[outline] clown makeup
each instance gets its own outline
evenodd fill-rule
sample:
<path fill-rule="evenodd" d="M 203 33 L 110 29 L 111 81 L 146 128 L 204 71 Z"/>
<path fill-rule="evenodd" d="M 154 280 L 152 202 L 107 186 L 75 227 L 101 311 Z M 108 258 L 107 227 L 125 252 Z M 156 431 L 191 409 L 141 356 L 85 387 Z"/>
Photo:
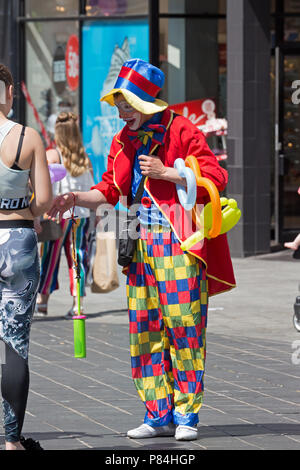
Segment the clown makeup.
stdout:
<path fill-rule="evenodd" d="M 127 101 L 123 100 L 119 102 L 115 99 L 115 105 L 118 109 L 120 111 L 124 113 L 131 113 L 135 111 L 135 110 Z"/>
<path fill-rule="evenodd" d="M 119 113 L 119 117 L 128 125 L 129 129 L 134 131 L 140 128 L 141 126 L 149 117 L 140 112 L 135 109 L 126 101 L 122 95 L 114 96 L 114 101 L 115 105 L 118 109 Z"/>

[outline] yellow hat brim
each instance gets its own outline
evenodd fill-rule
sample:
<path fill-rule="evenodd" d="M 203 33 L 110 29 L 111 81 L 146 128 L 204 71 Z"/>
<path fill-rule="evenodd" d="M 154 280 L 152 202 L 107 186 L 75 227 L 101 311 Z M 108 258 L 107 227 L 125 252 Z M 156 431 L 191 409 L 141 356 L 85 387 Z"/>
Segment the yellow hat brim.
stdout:
<path fill-rule="evenodd" d="M 153 102 L 148 102 L 142 100 L 133 93 L 128 90 L 119 88 L 112 90 L 108 93 L 101 97 L 100 101 L 108 102 L 111 106 L 115 106 L 114 99 L 114 95 L 117 93 L 121 93 L 124 97 L 127 102 L 135 109 L 140 112 L 144 114 L 152 114 L 163 111 L 168 107 L 168 103 L 164 102 L 163 100 L 157 99 Z"/>

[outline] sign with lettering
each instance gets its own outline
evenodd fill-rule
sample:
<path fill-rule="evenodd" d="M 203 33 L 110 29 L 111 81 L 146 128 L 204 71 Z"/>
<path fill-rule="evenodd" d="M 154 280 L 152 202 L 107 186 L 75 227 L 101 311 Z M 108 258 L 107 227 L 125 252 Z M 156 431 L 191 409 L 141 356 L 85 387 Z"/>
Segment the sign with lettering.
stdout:
<path fill-rule="evenodd" d="M 182 115 L 189 119 L 190 121 L 198 127 L 203 125 L 207 122 L 205 121 L 216 118 L 216 105 L 214 99 L 201 99 L 170 105 L 169 108 L 173 110 L 177 113 Z"/>
<path fill-rule="evenodd" d="M 67 43 L 65 60 L 66 66 L 66 76 L 68 84 L 71 90 L 74 91 L 78 88 L 79 84 L 79 41 L 77 35 L 71 35 Z"/>

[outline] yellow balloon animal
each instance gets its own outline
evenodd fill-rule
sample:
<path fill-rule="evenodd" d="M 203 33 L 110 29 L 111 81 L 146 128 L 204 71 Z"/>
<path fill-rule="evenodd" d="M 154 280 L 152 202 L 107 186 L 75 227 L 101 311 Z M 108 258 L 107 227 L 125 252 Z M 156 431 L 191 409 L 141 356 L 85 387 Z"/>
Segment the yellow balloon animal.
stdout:
<path fill-rule="evenodd" d="M 188 251 L 197 243 L 201 241 L 205 238 L 209 239 L 214 238 L 231 230 L 238 222 L 241 216 L 241 212 L 237 205 L 237 203 L 234 199 L 220 198 L 219 193 L 214 183 L 207 178 L 202 177 L 197 159 L 193 156 L 188 156 L 185 161 L 186 165 L 192 169 L 196 177 L 197 186 L 201 186 L 206 188 L 212 201 L 206 204 L 201 213 L 198 213 L 196 204 L 192 210 L 192 216 L 196 225 L 199 230 L 181 244 L 181 249 L 184 251 Z"/>

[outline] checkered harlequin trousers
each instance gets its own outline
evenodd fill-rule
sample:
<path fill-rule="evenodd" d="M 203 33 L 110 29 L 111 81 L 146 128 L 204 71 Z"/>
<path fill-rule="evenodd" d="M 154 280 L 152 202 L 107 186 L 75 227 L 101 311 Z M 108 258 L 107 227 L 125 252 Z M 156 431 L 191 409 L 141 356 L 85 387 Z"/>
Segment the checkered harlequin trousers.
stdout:
<path fill-rule="evenodd" d="M 139 395 L 146 407 L 145 423 L 155 427 L 165 425 L 172 421 L 176 424 L 195 425 L 198 421 L 198 415 L 203 399 L 203 381 L 206 351 L 206 332 L 208 299 L 206 273 L 200 261 L 180 249 L 180 244 L 172 231 L 166 227 L 156 226 L 148 228 L 141 226 L 141 237 L 137 242 L 137 248 L 127 276 L 127 292 L 129 307 L 131 365 L 133 379 Z"/>

